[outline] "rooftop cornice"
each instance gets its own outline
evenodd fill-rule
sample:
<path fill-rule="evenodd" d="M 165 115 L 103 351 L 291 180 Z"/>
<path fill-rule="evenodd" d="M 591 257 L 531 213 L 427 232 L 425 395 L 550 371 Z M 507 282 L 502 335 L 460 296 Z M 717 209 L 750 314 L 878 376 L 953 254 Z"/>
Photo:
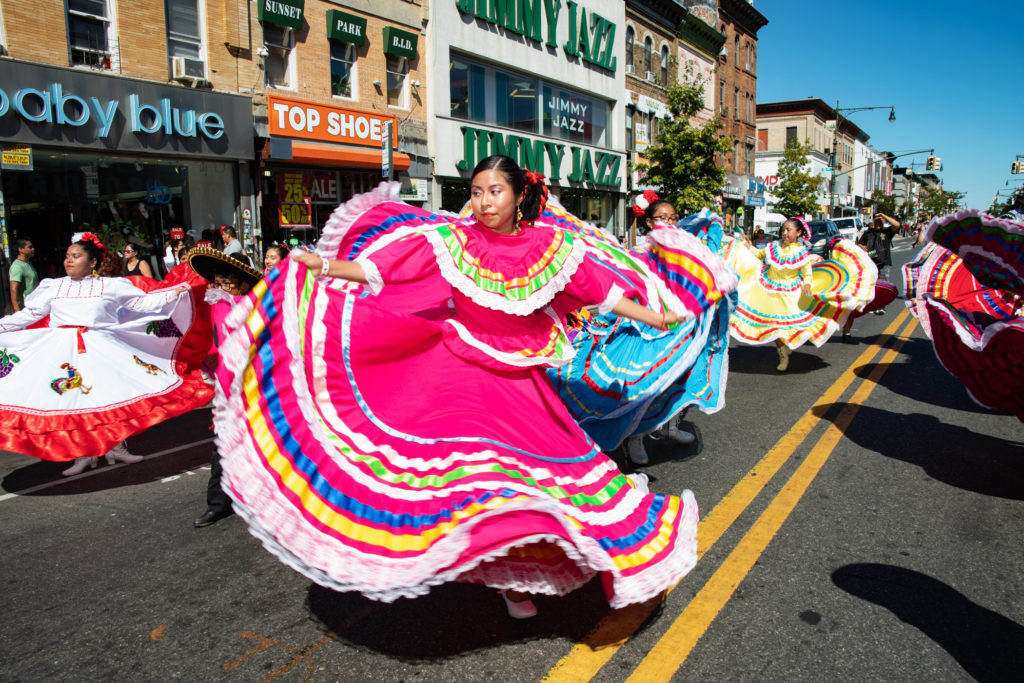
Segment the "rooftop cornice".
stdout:
<path fill-rule="evenodd" d="M 687 10 L 674 0 L 626 0 L 626 10 L 640 14 L 664 27 L 667 32 L 674 33 L 677 27 L 685 18 Z"/>
<path fill-rule="evenodd" d="M 725 34 L 721 33 L 692 14 L 687 13 L 677 30 L 677 36 L 682 40 L 704 52 L 713 59 L 718 55 L 727 38 Z"/>
<path fill-rule="evenodd" d="M 719 0 L 719 4 L 720 10 L 724 10 L 732 19 L 740 24 L 756 37 L 758 30 L 769 23 L 767 18 L 757 10 L 746 0 Z"/>

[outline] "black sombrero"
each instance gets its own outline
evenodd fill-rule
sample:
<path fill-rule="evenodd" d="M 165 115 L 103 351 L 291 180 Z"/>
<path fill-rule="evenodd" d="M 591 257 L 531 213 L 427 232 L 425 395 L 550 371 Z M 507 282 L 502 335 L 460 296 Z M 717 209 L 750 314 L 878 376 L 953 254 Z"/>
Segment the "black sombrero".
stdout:
<path fill-rule="evenodd" d="M 214 282 L 217 275 L 225 276 L 236 275 L 244 282 L 251 286 L 256 284 L 262 277 L 262 273 L 254 268 L 216 249 L 209 247 L 200 246 L 192 249 L 186 253 L 184 259 L 188 266 L 199 275 L 210 282 Z"/>

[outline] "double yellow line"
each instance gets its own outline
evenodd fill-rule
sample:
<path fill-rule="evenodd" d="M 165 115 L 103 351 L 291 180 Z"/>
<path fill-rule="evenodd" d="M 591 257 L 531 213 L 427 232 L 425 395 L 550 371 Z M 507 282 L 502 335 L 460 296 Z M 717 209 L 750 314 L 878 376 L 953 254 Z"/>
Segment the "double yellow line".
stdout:
<path fill-rule="evenodd" d="M 700 522 L 698 530 L 698 556 L 703 556 L 733 524 L 823 419 L 823 415 L 857 379 L 856 371 L 884 351 L 880 361 L 854 392 L 849 401 L 832 421 L 801 464 L 733 551 L 639 664 L 627 680 L 646 683 L 670 680 L 786 520 L 826 461 L 852 420 L 917 324 L 905 309 L 886 329 L 876 342 L 864 351 L 822 395 L 795 424 Z M 605 618 L 550 671 L 544 680 L 550 683 L 591 680 L 649 617 L 657 607 L 657 600 L 615 611 Z M 909 318 L 909 322 L 897 338 L 894 334 Z"/>

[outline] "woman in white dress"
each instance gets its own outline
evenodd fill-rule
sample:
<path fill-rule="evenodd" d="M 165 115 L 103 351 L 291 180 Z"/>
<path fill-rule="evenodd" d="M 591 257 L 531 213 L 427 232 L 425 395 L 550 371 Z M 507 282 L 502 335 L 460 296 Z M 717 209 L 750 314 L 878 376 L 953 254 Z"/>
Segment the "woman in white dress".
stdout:
<path fill-rule="evenodd" d="M 0 449 L 19 452 L 46 460 L 78 462 L 62 473 L 70 476 L 97 465 L 97 456 L 105 454 L 108 462 L 136 462 L 142 458 L 128 453 L 123 440 L 165 420 L 210 402 L 213 390 L 178 357 L 184 355 L 183 342 L 196 316 L 187 284 L 145 292 L 121 277 L 98 277 L 94 272 L 105 256 L 105 248 L 92 233 L 76 234 L 64 260 L 67 277 L 43 280 L 27 299 L 23 310 L 0 319 Z M 37 325 L 48 316 L 48 326 Z"/>

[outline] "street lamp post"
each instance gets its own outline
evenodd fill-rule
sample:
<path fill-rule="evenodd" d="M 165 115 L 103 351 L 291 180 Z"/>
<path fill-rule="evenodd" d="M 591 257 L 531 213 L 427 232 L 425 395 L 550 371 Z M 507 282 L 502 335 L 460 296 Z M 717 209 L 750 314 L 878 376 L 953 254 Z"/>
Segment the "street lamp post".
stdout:
<path fill-rule="evenodd" d="M 827 218 L 832 218 L 836 204 L 835 197 L 837 149 L 841 119 L 840 112 L 852 112 L 890 108 L 889 122 L 895 122 L 894 105 L 845 108 L 840 109 L 838 100 L 835 109 L 836 118 L 830 158 L 831 175 L 829 192 L 830 196 L 829 214 Z"/>

